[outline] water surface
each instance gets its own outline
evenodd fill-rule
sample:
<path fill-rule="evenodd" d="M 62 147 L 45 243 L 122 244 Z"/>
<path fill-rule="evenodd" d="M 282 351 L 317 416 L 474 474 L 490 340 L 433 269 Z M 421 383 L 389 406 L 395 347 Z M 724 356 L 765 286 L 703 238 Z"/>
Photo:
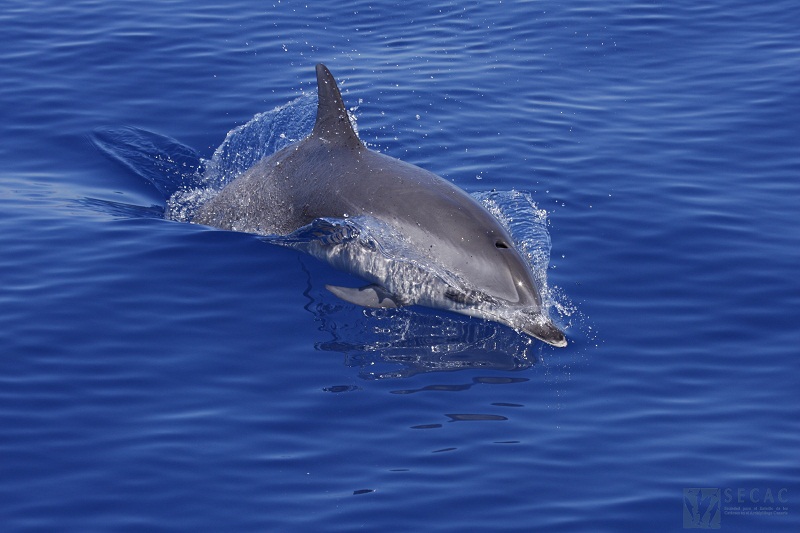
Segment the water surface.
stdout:
<path fill-rule="evenodd" d="M 800 529 L 800 491 L 796 309 L 800 308 L 798 214 L 800 62 L 794 3 L 491 3 L 339 3 L 71 2 L 11 2 L 0 8 L 5 44 L 0 53 L 0 213 L 0 521 L 6 531 L 354 530 L 675 531 L 692 524 L 695 488 L 720 489 L 700 502 L 702 525 L 726 531 L 795 531 Z M 95 132 L 134 128 L 172 139 L 207 161 L 235 127 L 315 91 L 314 64 L 330 66 L 358 123 L 359 134 L 372 148 L 427 168 L 475 194 L 514 190 L 528 193 L 545 217 L 552 246 L 546 276 L 571 343 L 565 350 L 528 342 L 506 327 L 420 307 L 390 312 L 358 309 L 325 292 L 324 284 L 353 285 L 354 280 L 305 255 L 246 235 L 165 220 L 163 195 L 132 170 L 98 150 Z"/>

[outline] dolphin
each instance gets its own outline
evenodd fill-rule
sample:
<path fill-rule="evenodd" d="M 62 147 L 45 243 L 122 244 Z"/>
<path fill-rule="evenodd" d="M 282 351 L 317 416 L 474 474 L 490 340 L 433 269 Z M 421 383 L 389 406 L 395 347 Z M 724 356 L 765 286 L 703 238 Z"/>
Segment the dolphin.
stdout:
<path fill-rule="evenodd" d="M 297 240 L 299 249 L 370 282 L 361 288 L 325 286 L 334 295 L 353 304 L 369 307 L 398 307 L 412 304 L 452 311 L 501 323 L 559 348 L 567 345 L 565 336 L 546 315 L 528 263 L 515 248 L 509 232 L 472 196 L 448 181 L 424 169 L 366 148 L 355 132 L 333 75 L 325 65 L 316 65 L 318 92 L 317 118 L 310 136 L 261 160 L 198 208 L 191 222 L 231 230 L 266 235 L 287 235 L 311 227 L 316 239 Z M 360 219 L 371 229 L 372 238 L 354 237 L 353 225 L 336 223 L 348 219 L 356 225 Z"/>

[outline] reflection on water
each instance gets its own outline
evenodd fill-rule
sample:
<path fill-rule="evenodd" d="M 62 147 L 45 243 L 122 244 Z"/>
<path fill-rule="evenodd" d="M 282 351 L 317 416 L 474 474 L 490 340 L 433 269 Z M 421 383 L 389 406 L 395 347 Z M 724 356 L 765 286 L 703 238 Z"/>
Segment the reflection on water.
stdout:
<path fill-rule="evenodd" d="M 505 421 L 509 419 L 504 416 L 500 415 L 488 414 L 470 414 L 466 413 L 464 414 L 448 414 L 444 415 L 454 421 Z"/>
<path fill-rule="evenodd" d="M 335 296 L 314 288 L 309 277 L 309 287 L 305 294 L 309 299 L 306 309 L 314 315 L 320 329 L 331 336 L 330 340 L 318 342 L 315 346 L 318 350 L 339 352 L 345 355 L 345 364 L 359 369 L 359 376 L 364 379 L 406 378 L 422 373 L 477 369 L 515 371 L 529 368 L 539 360 L 543 344 L 502 325 L 478 319 L 416 307 L 393 309 L 361 309 L 340 301 Z M 473 386 L 474 382 L 466 385 L 443 386 L 459 391 Z M 420 391 L 394 391 L 400 395 Z M 494 378 L 480 378 L 482 382 L 489 382 Z"/>
<path fill-rule="evenodd" d="M 484 384 L 511 384 L 527 382 L 529 378 L 493 377 L 474 377 L 471 383 L 463 384 L 430 385 L 417 389 L 409 389 L 392 391 L 393 394 L 409 394 L 421 392 L 458 392 L 470 389 L 475 385 Z M 512 404 L 500 402 L 492 403 L 492 405 L 504 407 L 523 407 L 519 404 Z"/>

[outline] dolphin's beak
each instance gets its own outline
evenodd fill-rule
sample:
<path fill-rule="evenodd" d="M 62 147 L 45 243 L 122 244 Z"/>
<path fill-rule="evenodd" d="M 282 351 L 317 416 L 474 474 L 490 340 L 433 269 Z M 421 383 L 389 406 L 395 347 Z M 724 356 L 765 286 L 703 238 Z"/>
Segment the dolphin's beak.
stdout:
<path fill-rule="evenodd" d="M 521 328 L 523 332 L 556 347 L 564 347 L 568 344 L 564 333 L 557 328 L 550 320 L 543 317 L 538 317 L 525 321 Z"/>

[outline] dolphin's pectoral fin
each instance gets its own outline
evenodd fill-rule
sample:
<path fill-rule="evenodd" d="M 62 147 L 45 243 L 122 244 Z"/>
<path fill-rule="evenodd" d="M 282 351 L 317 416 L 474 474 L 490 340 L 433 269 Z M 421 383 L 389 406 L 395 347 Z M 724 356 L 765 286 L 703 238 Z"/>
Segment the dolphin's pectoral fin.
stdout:
<path fill-rule="evenodd" d="M 351 288 L 338 286 L 326 285 L 326 289 L 341 299 L 354 304 L 366 307 L 377 308 L 395 308 L 404 305 L 396 296 L 388 292 L 384 287 L 375 284 L 371 284 L 366 286 L 358 288 Z"/>

